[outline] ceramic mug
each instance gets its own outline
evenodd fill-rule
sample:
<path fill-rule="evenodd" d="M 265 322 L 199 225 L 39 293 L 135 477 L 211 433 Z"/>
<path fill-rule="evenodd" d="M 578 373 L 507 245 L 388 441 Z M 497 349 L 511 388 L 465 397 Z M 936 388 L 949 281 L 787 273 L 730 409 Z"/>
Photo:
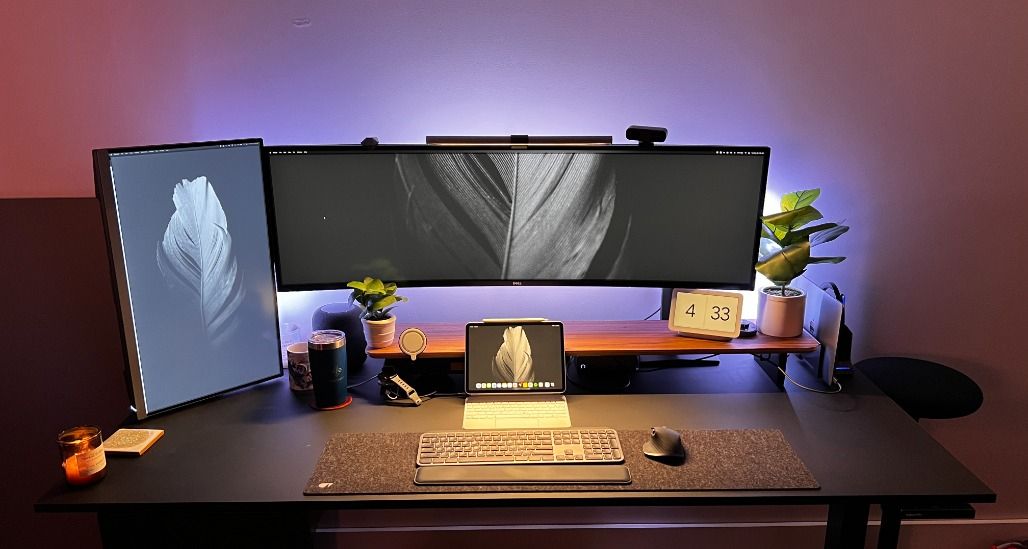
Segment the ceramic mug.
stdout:
<path fill-rule="evenodd" d="M 310 391 L 313 387 L 307 342 L 299 342 L 288 345 L 286 349 L 290 384 L 290 388 L 294 391 Z"/>

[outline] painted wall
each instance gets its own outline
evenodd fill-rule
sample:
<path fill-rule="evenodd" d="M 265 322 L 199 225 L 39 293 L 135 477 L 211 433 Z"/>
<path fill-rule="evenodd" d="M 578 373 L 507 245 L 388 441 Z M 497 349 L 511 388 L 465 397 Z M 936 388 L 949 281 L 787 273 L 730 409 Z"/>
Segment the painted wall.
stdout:
<path fill-rule="evenodd" d="M 925 423 L 936 437 L 999 492 L 1000 503 L 979 509 L 985 518 L 1028 518 L 1028 481 L 1016 465 L 1028 451 L 1022 395 L 1028 392 L 1028 375 L 1011 337 L 1028 329 L 1022 310 L 1027 226 L 1019 211 L 1027 203 L 1028 70 L 1028 3 L 1018 0 L 979 3 L 956 0 L 842 3 L 810 0 L 698 2 L 269 2 L 189 1 L 185 2 L 3 2 L 0 7 L 0 197 L 90 196 L 93 192 L 88 150 L 97 147 L 263 135 L 270 144 L 352 142 L 373 134 L 388 142 L 421 142 L 425 134 L 614 134 L 635 123 L 667 126 L 676 143 L 768 144 L 773 148 L 769 185 L 778 192 L 814 185 L 824 188 L 823 210 L 855 227 L 835 248 L 851 257 L 843 266 L 812 271 L 813 278 L 838 280 L 848 292 L 858 356 L 904 354 L 938 359 L 965 371 L 983 385 L 987 399 L 981 412 L 967 419 Z M 561 298 L 552 290 L 532 290 L 511 300 L 535 300 L 540 308 Z M 586 296 L 598 303 L 627 301 L 623 291 L 593 291 Z M 651 312 L 658 302 L 651 291 L 626 316 Z M 421 303 L 445 303 L 449 294 L 427 289 L 418 296 Z M 1010 525 L 1009 535 L 1025 536 L 1022 526 Z"/>

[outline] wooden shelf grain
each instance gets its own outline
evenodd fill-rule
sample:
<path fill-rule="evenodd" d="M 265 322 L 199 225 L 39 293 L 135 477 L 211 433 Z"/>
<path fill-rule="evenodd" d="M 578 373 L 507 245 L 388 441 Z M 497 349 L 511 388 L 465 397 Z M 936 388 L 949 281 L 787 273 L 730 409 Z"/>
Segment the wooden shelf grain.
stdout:
<path fill-rule="evenodd" d="M 818 342 L 807 333 L 795 338 L 779 338 L 758 334 L 752 338 L 739 338 L 729 341 L 717 341 L 679 336 L 668 330 L 667 321 L 655 320 L 627 321 L 565 321 L 565 350 L 567 354 L 580 356 L 621 355 L 705 354 L 710 353 L 733 354 L 764 353 L 801 353 L 817 350 Z M 439 323 L 397 324 L 397 336 L 404 328 L 417 327 L 428 336 L 428 346 L 418 358 L 454 358 L 463 357 L 465 349 L 465 325 L 460 323 Z M 405 358 L 395 342 L 391 346 L 378 349 L 368 349 L 368 355 L 377 358 Z"/>

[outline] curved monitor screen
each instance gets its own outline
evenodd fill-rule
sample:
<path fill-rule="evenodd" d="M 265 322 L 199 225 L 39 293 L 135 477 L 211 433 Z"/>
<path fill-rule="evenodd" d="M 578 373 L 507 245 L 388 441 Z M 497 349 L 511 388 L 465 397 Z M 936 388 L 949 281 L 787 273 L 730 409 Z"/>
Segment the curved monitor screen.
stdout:
<path fill-rule="evenodd" d="M 373 149 L 342 147 L 276 147 L 268 148 L 275 252 L 280 290 L 341 288 L 350 280 L 371 276 L 409 286 L 441 286 L 462 284 L 561 284 L 752 289 L 769 154 L 767 147 L 653 147 L 619 146 L 533 149 L 408 146 L 383 146 Z"/>

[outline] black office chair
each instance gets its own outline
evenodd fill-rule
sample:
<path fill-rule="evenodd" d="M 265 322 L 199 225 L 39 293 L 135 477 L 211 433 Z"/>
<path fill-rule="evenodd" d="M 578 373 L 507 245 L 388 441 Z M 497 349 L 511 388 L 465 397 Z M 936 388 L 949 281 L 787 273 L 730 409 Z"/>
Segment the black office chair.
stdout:
<path fill-rule="evenodd" d="M 983 402 L 983 394 L 979 386 L 968 376 L 947 366 L 926 360 L 900 357 L 881 357 L 862 360 L 853 367 L 867 377 L 916 421 L 923 419 L 951 419 L 967 416 L 978 410 Z M 946 518 L 974 518 L 975 509 L 968 504 L 942 507 L 895 506 L 883 504 L 881 524 L 878 540 L 879 549 L 896 547 L 902 520 Z"/>

